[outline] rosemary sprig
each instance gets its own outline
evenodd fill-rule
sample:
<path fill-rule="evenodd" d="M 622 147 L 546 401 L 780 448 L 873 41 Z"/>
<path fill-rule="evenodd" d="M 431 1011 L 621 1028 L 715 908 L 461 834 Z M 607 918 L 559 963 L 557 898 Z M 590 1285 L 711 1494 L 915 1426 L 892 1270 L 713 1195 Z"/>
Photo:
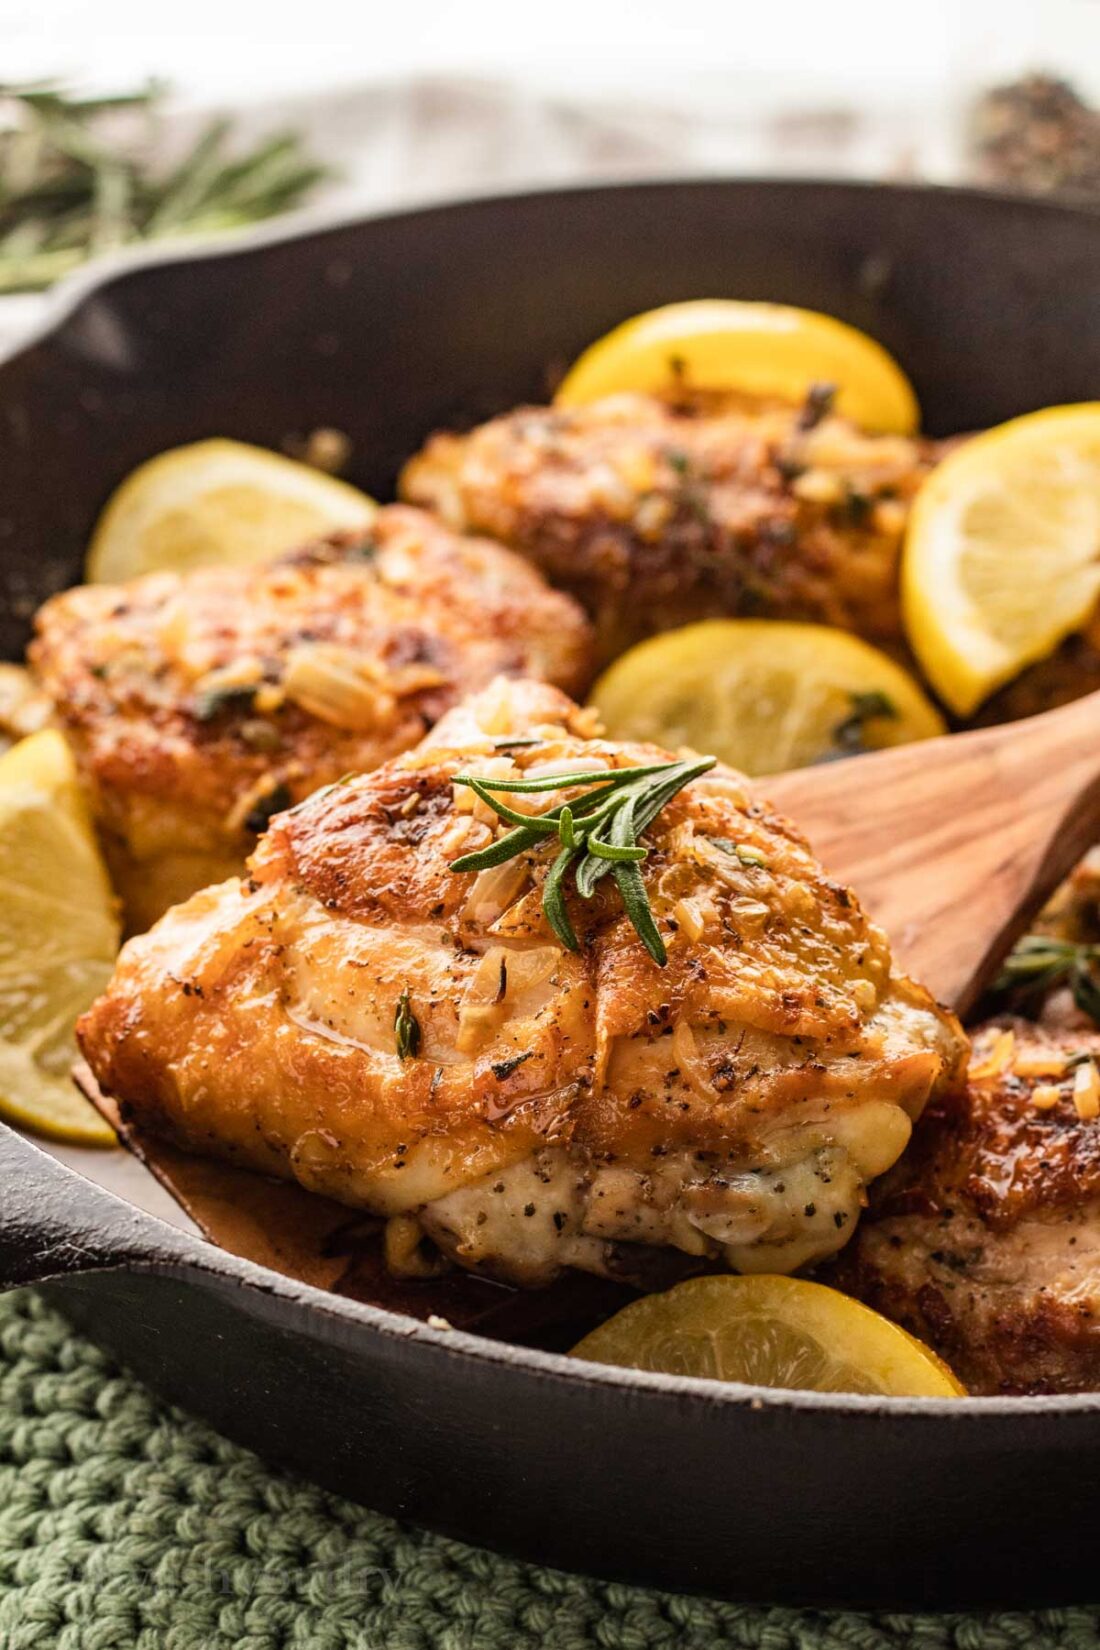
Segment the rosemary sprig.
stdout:
<path fill-rule="evenodd" d="M 657 927 L 639 867 L 649 851 L 637 840 L 666 804 L 686 785 L 716 765 L 716 757 L 707 757 L 597 772 L 547 774 L 533 779 L 501 779 L 456 773 L 454 782 L 468 787 L 513 829 L 483 850 L 456 859 L 449 868 L 458 872 L 482 871 L 558 839 L 559 849 L 543 885 L 543 910 L 555 934 L 568 949 L 575 951 L 580 948 L 566 905 L 565 882 L 571 871 L 577 893 L 590 900 L 599 881 L 609 872 L 614 878 L 626 913 L 650 955 L 663 967 L 668 955 Z M 577 788 L 596 787 L 575 800 L 563 802 L 541 814 L 527 815 L 502 802 L 496 793 L 537 794 Z"/>
<path fill-rule="evenodd" d="M 179 164 L 167 170 L 153 162 L 154 117 L 166 89 L 156 84 L 115 97 L 82 97 L 55 83 L 0 85 L 0 292 L 38 289 L 49 285 L 93 254 L 135 242 L 242 227 L 297 205 L 327 173 L 306 154 L 296 134 L 280 134 L 230 157 L 231 122 L 211 120 Z"/>
<path fill-rule="evenodd" d="M 1069 985 L 1076 1006 L 1100 1026 L 1100 945 L 1059 940 L 1045 935 L 1032 934 L 1021 939 L 1006 960 L 991 989 L 994 995 L 1013 998 L 1021 1002 L 1031 1001 L 1062 985 Z"/>

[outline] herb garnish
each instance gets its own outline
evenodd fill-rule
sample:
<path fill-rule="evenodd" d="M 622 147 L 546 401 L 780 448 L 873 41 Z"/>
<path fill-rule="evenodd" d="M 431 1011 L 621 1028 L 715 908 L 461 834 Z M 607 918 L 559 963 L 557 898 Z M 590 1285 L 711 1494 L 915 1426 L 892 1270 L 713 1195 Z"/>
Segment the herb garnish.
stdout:
<path fill-rule="evenodd" d="M 192 712 L 195 719 L 201 723 L 207 723 L 232 710 L 250 710 L 253 706 L 257 691 L 256 684 L 236 684 L 208 688 L 201 691 L 195 696 Z"/>
<path fill-rule="evenodd" d="M 1057 940 L 1045 935 L 1031 934 L 1020 940 L 1006 960 L 992 987 L 994 995 L 1012 997 L 1019 1002 L 1029 1002 L 1062 985 L 1069 985 L 1075 1005 L 1100 1026 L 1100 945 Z"/>
<path fill-rule="evenodd" d="M 560 848 L 543 886 L 543 910 L 551 927 L 566 949 L 577 951 L 580 947 L 568 914 L 564 894 L 565 876 L 572 870 L 577 893 L 590 900 L 600 879 L 610 871 L 615 880 L 625 911 L 648 952 L 663 967 L 668 955 L 655 922 L 639 867 L 649 851 L 637 839 L 679 790 L 717 764 L 714 756 L 687 760 L 598 772 L 550 774 L 531 779 L 499 779 L 456 773 L 453 782 L 468 787 L 504 821 L 516 827 L 485 849 L 461 857 L 450 865 L 454 872 L 478 871 L 499 865 L 557 836 Z M 574 802 L 562 803 L 540 815 L 528 815 L 509 807 L 492 793 L 547 793 L 577 786 L 599 786 Z"/>
<path fill-rule="evenodd" d="M 852 711 L 833 728 L 831 737 L 834 748 L 845 755 L 861 753 L 867 749 L 865 737 L 867 722 L 878 719 L 898 720 L 899 712 L 892 700 L 884 692 L 873 690 L 862 692 L 853 692 L 849 694 Z"/>
<path fill-rule="evenodd" d="M 709 836 L 707 840 L 732 857 L 736 857 L 743 865 L 764 868 L 768 866 L 768 860 L 760 851 L 746 844 L 735 843 L 726 837 Z"/>
<path fill-rule="evenodd" d="M 285 782 L 280 781 L 269 792 L 257 799 L 245 817 L 244 824 L 249 831 L 259 834 L 266 830 L 273 817 L 289 808 L 292 802 L 292 794 Z"/>
<path fill-rule="evenodd" d="M 418 1054 L 421 1046 L 422 1036 L 420 1024 L 412 1010 L 409 991 L 407 985 L 399 997 L 395 1011 L 394 1024 L 396 1051 L 402 1061 Z"/>
<path fill-rule="evenodd" d="M 237 229 L 298 205 L 327 172 L 308 156 L 298 135 L 279 134 L 230 155 L 231 123 L 221 119 L 210 120 L 178 165 L 166 168 L 156 160 L 154 115 L 165 89 L 157 84 L 117 96 L 85 96 L 49 81 L 22 85 L 0 84 L 0 292 L 42 289 L 69 272 L 88 257 L 127 244 L 170 236 Z M 134 129 L 119 138 L 117 116 L 128 112 Z"/>
<path fill-rule="evenodd" d="M 800 431 L 808 431 L 814 428 L 832 411 L 838 388 L 836 384 L 828 382 L 818 382 L 810 385 L 798 416 L 797 427 Z"/>

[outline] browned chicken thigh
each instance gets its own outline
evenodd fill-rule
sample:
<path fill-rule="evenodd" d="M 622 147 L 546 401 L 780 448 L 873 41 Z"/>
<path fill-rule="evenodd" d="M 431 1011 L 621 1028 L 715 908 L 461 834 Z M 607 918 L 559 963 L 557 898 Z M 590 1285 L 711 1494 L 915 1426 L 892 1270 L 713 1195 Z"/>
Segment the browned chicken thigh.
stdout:
<path fill-rule="evenodd" d="M 367 534 L 338 536 L 275 563 L 149 575 L 124 586 L 84 586 L 55 597 L 40 612 L 29 659 L 77 756 L 132 927 L 145 927 L 172 902 L 237 870 L 270 815 L 349 771 L 365 770 L 412 745 L 455 702 L 502 671 L 546 678 L 573 692 L 584 686 L 591 671 L 591 632 L 573 600 L 548 588 L 533 569 L 499 545 L 455 535 L 422 512 L 398 505 L 380 510 Z"/>
<path fill-rule="evenodd" d="M 716 766 L 681 789 L 644 830 L 644 884 L 668 961 L 662 968 L 644 946 L 610 875 L 585 900 L 571 884 L 564 895 L 577 949 L 568 948 L 542 906 L 552 853 L 536 847 L 473 874 L 452 869 L 454 860 L 499 842 L 506 826 L 457 775 L 470 772 L 502 782 L 661 763 L 668 753 L 599 739 L 593 716 L 547 685 L 502 679 L 449 714 L 417 748 L 277 816 L 250 860 L 248 875 L 197 894 L 124 949 L 110 988 L 80 1023 L 80 1042 L 98 1081 L 131 1120 L 187 1149 L 228 1158 L 385 1217 L 390 1265 L 413 1270 L 445 1258 L 515 1283 L 545 1284 L 564 1267 L 638 1276 L 655 1250 L 670 1251 L 684 1264 L 786 1271 L 835 1250 L 853 1233 L 868 1182 L 895 1162 L 927 1100 L 955 1078 L 966 1047 L 957 1024 L 917 985 L 892 971 L 888 944 L 849 890 L 829 880 L 796 829 L 758 800 L 742 776 Z M 572 785 L 559 793 L 509 797 L 523 816 L 574 795 Z"/>
<path fill-rule="evenodd" d="M 856 1238 L 828 1278 L 894 1318 L 938 1350 L 974 1393 L 1067 1392 L 1100 1389 L 1100 1073 L 1100 1035 L 1095 1029 L 1047 1032 L 1022 1019 L 991 1023 L 975 1034 L 975 1053 L 968 1086 L 941 1095 L 927 1111 L 903 1160 L 879 1185 Z"/>
<path fill-rule="evenodd" d="M 804 408 L 711 394 L 677 406 L 653 397 L 625 394 L 575 409 L 526 406 L 461 435 L 437 434 L 404 469 L 403 496 L 434 509 L 453 527 L 491 534 L 528 557 L 556 584 L 576 594 L 596 620 L 603 660 L 641 636 L 705 617 L 739 615 L 809 619 L 849 628 L 887 645 L 901 638 L 896 570 L 909 504 L 942 448 L 921 439 L 868 435 L 829 411 L 826 398 L 812 398 Z"/>

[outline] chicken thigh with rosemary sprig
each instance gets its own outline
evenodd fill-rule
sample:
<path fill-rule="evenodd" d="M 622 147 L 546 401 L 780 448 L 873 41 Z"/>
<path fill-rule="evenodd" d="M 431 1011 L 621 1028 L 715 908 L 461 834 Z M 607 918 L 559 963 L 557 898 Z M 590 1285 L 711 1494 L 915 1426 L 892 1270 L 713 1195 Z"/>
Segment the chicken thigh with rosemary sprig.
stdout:
<path fill-rule="evenodd" d="M 867 1182 L 894 1163 L 927 1099 L 955 1080 L 965 1047 L 958 1025 L 920 986 L 893 972 L 888 944 L 849 890 L 829 880 L 796 828 L 758 801 L 746 779 L 706 758 L 602 740 L 593 715 L 542 683 L 501 679 L 448 714 L 416 749 L 274 818 L 243 878 L 199 893 L 125 948 L 110 987 L 79 1025 L 80 1040 L 96 1078 L 129 1120 L 184 1147 L 277 1175 L 385 1218 L 389 1264 L 413 1272 L 450 1261 L 519 1284 L 545 1284 L 566 1266 L 643 1280 L 655 1264 L 787 1271 L 841 1246 L 854 1230 Z"/>

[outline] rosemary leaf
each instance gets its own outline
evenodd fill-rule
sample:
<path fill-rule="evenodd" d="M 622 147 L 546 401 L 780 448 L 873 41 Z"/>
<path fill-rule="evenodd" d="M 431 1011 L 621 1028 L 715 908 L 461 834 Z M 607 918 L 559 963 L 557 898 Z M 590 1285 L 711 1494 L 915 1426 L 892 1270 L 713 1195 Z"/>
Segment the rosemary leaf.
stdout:
<path fill-rule="evenodd" d="M 617 885 L 627 914 L 647 950 L 660 967 L 664 967 L 667 961 L 667 952 L 655 922 L 642 877 L 637 864 L 615 863 L 612 867 L 612 873 Z"/>
<path fill-rule="evenodd" d="M 551 868 L 544 885 L 543 896 L 543 908 L 550 925 L 565 947 L 571 951 L 576 951 L 580 948 L 568 912 L 564 896 L 563 883 L 565 875 L 577 854 L 577 848 L 565 845 L 560 851 Z"/>
<path fill-rule="evenodd" d="M 1032 934 L 1021 939 L 1005 961 L 991 989 L 992 996 L 1009 999 L 1020 1005 L 1030 1004 L 1060 986 L 1068 986 L 1076 1005 L 1100 1026 L 1100 945 L 1059 940 L 1049 936 Z"/>
<path fill-rule="evenodd" d="M 208 124 L 177 166 L 166 173 L 152 158 L 153 114 L 166 89 L 155 84 L 116 96 L 82 98 L 55 81 L 20 85 L 0 83 L 0 292 L 40 289 L 51 284 L 88 257 L 113 248 L 170 235 L 198 234 L 242 227 L 298 205 L 327 173 L 305 153 L 296 134 L 281 133 L 229 158 L 232 123 L 219 119 Z M 128 109 L 136 114 L 120 128 L 114 116 Z"/>

